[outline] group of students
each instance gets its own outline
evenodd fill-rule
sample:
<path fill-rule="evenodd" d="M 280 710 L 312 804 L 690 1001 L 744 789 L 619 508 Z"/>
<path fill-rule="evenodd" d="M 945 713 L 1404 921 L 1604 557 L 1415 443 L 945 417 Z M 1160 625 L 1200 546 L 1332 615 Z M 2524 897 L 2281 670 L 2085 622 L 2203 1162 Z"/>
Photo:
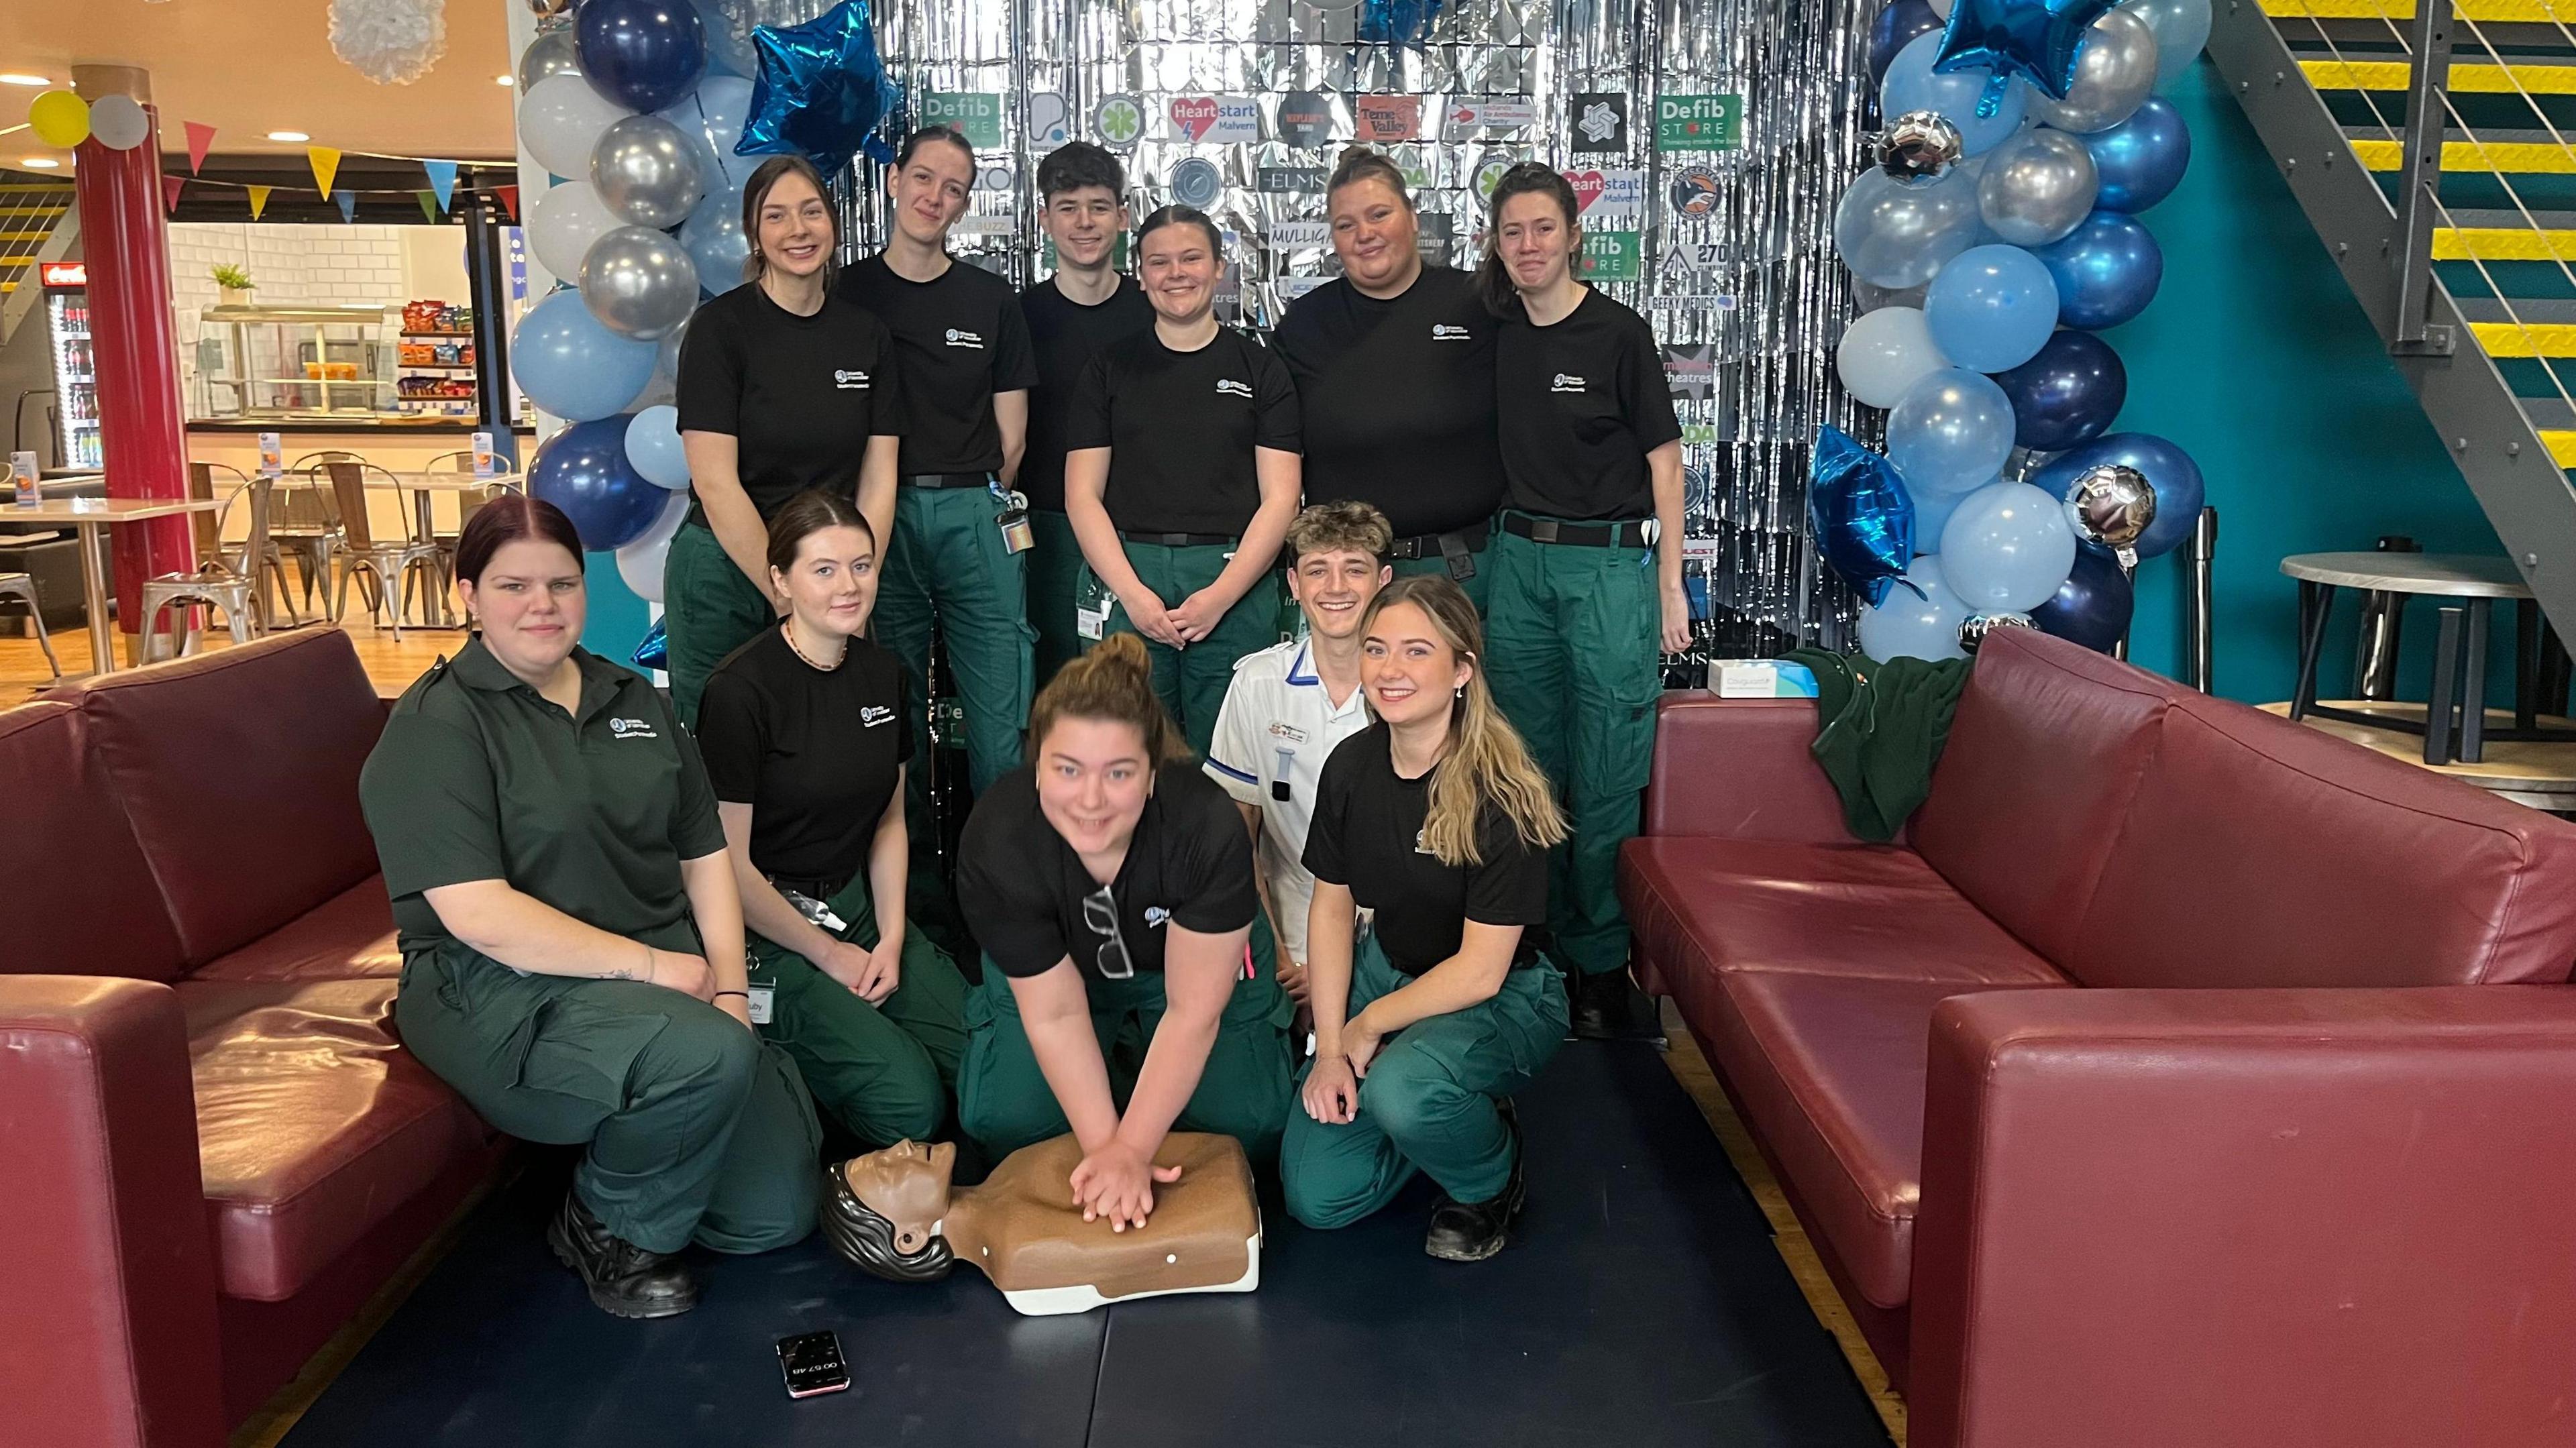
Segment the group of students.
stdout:
<path fill-rule="evenodd" d="M 688 1310 L 700 1289 L 681 1249 L 758 1252 L 803 1238 L 818 1213 L 825 1118 L 867 1145 L 960 1131 L 990 1158 L 1070 1130 L 1084 1151 L 1067 1189 L 1089 1217 L 1123 1229 L 1151 1212 L 1157 1148 L 1174 1127 L 1230 1133 L 1278 1171 L 1291 1214 L 1319 1228 L 1359 1220 L 1424 1171 L 1444 1190 L 1425 1247 L 1459 1261 L 1499 1251 L 1522 1199 L 1522 1154 L 1510 1104 L 1576 1019 L 1596 1029 L 1626 1001 L 1626 936 L 1609 883 L 1617 844 L 1636 829 L 1662 651 L 1688 641 L 1679 565 L 1679 430 L 1643 320 L 1574 279 L 1580 240 L 1572 191 L 1545 165 L 1515 166 L 1498 186 L 1480 275 L 1424 264 L 1401 175 L 1376 152 L 1348 154 L 1329 185 L 1338 278 L 1297 301 L 1268 347 L 1213 320 L 1223 238 L 1201 212 L 1166 206 L 1135 231 L 1136 280 L 1111 266 L 1126 221 L 1116 160 L 1081 142 L 1050 155 L 1038 173 L 1057 272 L 1022 295 L 944 250 L 975 173 L 963 139 L 935 127 L 912 135 L 890 170 L 895 232 L 885 252 L 833 275 L 838 236 L 822 181 L 800 157 L 771 158 L 745 187 L 749 282 L 702 306 L 681 351 L 678 406 L 696 499 L 667 564 L 671 694 L 582 650 L 582 544 L 563 514 L 534 499 L 481 509 L 459 543 L 458 581 L 478 635 L 404 695 L 362 780 L 406 959 L 396 1018 L 409 1047 L 504 1132 L 587 1149 L 548 1240 L 607 1311 L 647 1317 Z M 937 627 L 962 700 L 974 803 L 951 882 L 921 872 L 927 655 Z M 909 902 L 949 884 L 983 959 L 978 985 L 910 917 Z"/>

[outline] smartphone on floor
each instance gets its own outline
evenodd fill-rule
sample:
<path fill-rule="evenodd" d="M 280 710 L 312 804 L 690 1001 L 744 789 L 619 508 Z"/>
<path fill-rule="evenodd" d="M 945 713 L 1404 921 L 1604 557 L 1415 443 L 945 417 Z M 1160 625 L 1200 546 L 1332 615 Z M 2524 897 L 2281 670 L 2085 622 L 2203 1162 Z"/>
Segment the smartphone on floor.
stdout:
<path fill-rule="evenodd" d="M 804 1398 L 848 1390 L 851 1381 L 836 1333 L 827 1330 L 780 1338 L 776 1347 L 789 1397 Z"/>

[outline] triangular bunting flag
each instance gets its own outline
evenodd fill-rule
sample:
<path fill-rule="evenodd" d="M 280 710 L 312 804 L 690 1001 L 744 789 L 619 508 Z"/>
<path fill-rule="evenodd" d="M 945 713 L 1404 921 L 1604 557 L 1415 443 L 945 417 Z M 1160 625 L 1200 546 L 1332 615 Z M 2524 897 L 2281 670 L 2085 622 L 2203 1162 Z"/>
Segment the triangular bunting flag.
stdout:
<path fill-rule="evenodd" d="M 312 146 L 308 148 L 308 160 L 319 191 L 328 196 L 333 192 L 333 183 L 342 153 L 337 148 Z"/>
<path fill-rule="evenodd" d="M 245 189 L 247 194 L 251 217 L 255 221 L 260 218 L 273 188 L 266 185 L 247 185 Z"/>
<path fill-rule="evenodd" d="M 427 222 L 434 224 L 438 221 L 438 203 L 435 194 L 428 190 L 421 190 L 414 193 Z"/>
<path fill-rule="evenodd" d="M 433 190 L 438 210 L 443 212 L 450 208 L 458 167 L 456 163 L 451 161 L 427 160 L 423 164 Z"/>
<path fill-rule="evenodd" d="M 500 201 L 505 211 L 513 223 L 517 223 L 520 218 L 519 203 L 520 189 L 516 184 L 494 188 L 494 193 Z"/>
<path fill-rule="evenodd" d="M 201 173 L 203 164 L 210 151 L 216 128 L 202 123 L 192 121 L 184 123 L 192 175 Z"/>
<path fill-rule="evenodd" d="M 341 189 L 330 192 L 330 198 L 338 207 L 345 221 L 354 221 L 354 213 L 357 202 L 357 193 L 353 190 Z"/>
<path fill-rule="evenodd" d="M 161 177 L 165 203 L 165 214 L 174 212 L 178 203 L 187 178 L 173 174 Z"/>

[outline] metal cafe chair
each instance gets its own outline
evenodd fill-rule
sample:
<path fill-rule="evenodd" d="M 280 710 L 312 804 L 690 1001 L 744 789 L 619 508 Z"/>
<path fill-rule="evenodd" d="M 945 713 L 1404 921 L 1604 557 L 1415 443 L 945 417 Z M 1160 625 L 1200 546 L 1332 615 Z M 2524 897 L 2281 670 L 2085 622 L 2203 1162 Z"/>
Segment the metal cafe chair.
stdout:
<path fill-rule="evenodd" d="M 401 541 L 376 542 L 368 514 L 366 477 L 371 470 L 395 481 L 400 500 L 399 480 L 385 470 L 358 462 L 334 461 L 324 463 L 341 520 L 342 536 L 331 613 L 335 622 L 344 615 L 348 586 L 361 573 L 372 576 L 374 599 L 370 604 L 371 621 L 390 607 L 392 632 L 400 639 L 404 612 L 410 600 L 410 581 L 416 570 L 422 573 L 429 588 L 440 583 L 440 550 L 434 541 L 412 537 L 411 509 L 402 506 L 405 531 Z"/>
<path fill-rule="evenodd" d="M 262 576 L 274 562 L 270 554 L 269 521 L 276 481 L 265 477 L 247 478 L 226 498 L 222 516 L 228 516 L 233 506 L 247 497 L 251 519 L 242 550 L 234 559 L 214 556 L 193 573 L 161 576 L 143 582 L 140 597 L 144 662 L 193 652 L 198 635 L 187 609 L 200 605 L 222 610 L 236 644 L 268 630 Z M 192 465 L 192 482 L 211 480 L 206 464 Z M 282 601 L 286 593 L 281 568 L 277 577 Z M 220 539 L 221 521 L 215 527 Z"/>
<path fill-rule="evenodd" d="M 29 613 L 35 637 L 47 660 L 52 676 L 59 680 L 62 672 L 42 616 L 41 602 L 33 575 L 21 572 L 0 572 L 0 602 L 22 600 Z"/>
<path fill-rule="evenodd" d="M 194 521 L 200 569 L 220 564 L 245 577 L 260 574 L 273 581 L 278 604 L 285 610 L 287 628 L 301 627 L 306 621 L 291 595 L 275 531 L 283 485 L 276 480 L 264 505 L 254 500 L 252 507 L 265 506 L 271 530 L 263 548 L 251 549 L 246 534 L 243 543 L 227 547 L 222 538 L 234 508 L 250 495 L 253 478 L 238 468 L 222 463 L 190 462 L 190 496 L 199 500 L 213 498 L 216 473 L 228 474 L 232 485 L 220 513 L 195 515 Z M 251 601 L 263 631 L 278 626 L 270 608 L 267 588 L 255 590 Z"/>
<path fill-rule="evenodd" d="M 452 583 L 457 546 L 464 526 L 482 507 L 505 496 L 522 492 L 521 486 L 512 482 L 495 481 L 478 492 L 459 493 L 456 530 L 435 531 L 432 538 L 442 551 L 439 566 L 443 589 Z M 469 450 L 460 450 L 435 456 L 421 469 L 425 473 L 446 471 L 471 475 L 474 467 L 474 454 Z M 446 595 L 441 592 L 442 607 Z"/>
<path fill-rule="evenodd" d="M 352 453 L 315 453 L 299 459 L 277 490 L 277 505 L 272 521 L 271 542 L 282 553 L 298 556 L 304 604 L 328 615 L 334 559 L 342 546 L 342 527 L 337 501 L 320 469 L 330 461 L 358 461 Z"/>

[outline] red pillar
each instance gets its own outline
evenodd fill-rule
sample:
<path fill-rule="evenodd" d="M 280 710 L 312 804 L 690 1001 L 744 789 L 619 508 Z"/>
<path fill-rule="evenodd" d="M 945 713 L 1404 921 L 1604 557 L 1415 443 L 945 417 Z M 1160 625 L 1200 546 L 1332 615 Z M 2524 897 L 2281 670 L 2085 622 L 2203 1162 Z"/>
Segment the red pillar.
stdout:
<path fill-rule="evenodd" d="M 157 134 L 131 150 L 115 151 L 90 138 L 76 149 L 76 180 L 107 490 L 111 497 L 184 498 L 187 493 L 186 439 L 171 301 L 167 234 Z M 139 582 L 159 574 L 189 571 L 194 565 L 193 531 L 183 517 L 120 527 L 111 531 L 121 629 L 131 635 L 139 629 Z M 86 100 L 127 93 L 150 109 L 148 73 L 132 67 L 73 66 L 74 86 Z"/>

